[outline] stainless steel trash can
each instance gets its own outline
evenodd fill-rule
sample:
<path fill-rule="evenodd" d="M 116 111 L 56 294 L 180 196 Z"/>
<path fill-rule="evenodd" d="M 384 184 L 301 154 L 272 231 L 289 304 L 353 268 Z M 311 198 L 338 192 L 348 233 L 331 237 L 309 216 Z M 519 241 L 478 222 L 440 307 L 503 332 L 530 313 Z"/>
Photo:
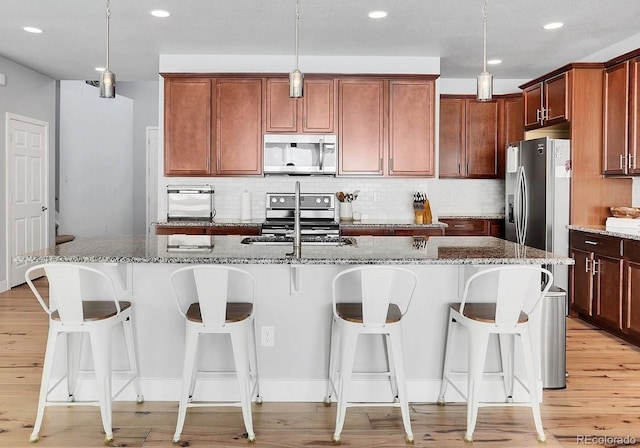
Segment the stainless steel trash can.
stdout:
<path fill-rule="evenodd" d="M 544 298 L 541 304 L 541 316 L 542 330 L 541 345 L 542 349 L 541 358 L 542 376 L 543 388 L 550 389 L 560 389 L 566 387 L 566 329 L 567 307 L 567 295 L 566 291 L 554 285 L 550 289 Z"/>

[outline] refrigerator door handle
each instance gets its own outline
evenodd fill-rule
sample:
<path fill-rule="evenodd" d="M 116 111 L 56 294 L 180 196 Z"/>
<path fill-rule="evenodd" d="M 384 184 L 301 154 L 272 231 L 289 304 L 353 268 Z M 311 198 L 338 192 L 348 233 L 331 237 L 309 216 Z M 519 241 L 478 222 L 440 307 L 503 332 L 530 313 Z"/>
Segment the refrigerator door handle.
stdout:
<path fill-rule="evenodd" d="M 516 239 L 519 244 L 525 244 L 526 236 L 526 227 L 528 219 L 527 190 L 525 170 L 521 165 L 517 172 L 514 203 L 515 207 L 515 217 Z"/>
<path fill-rule="evenodd" d="M 521 233 L 522 235 L 521 240 L 521 244 L 525 244 L 527 231 L 529 214 L 528 195 L 528 189 L 526 173 L 523 167 L 521 173 L 522 180 L 521 184 L 522 204 L 522 214 Z"/>
<path fill-rule="evenodd" d="M 516 242 L 520 244 L 520 219 L 521 215 L 520 192 L 520 185 L 521 179 L 520 174 L 521 166 L 519 166 L 516 173 L 516 178 L 514 196 L 514 221 Z"/>

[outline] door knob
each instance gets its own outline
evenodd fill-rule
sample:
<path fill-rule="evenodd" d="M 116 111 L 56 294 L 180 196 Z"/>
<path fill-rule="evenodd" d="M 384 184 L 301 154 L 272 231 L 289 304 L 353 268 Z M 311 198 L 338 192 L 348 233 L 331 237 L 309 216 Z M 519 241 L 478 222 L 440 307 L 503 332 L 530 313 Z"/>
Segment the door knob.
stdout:
<path fill-rule="evenodd" d="M 42 206 L 41 208 L 41 212 L 42 210 L 43 212 L 47 210 L 48 208 L 46 206 Z"/>

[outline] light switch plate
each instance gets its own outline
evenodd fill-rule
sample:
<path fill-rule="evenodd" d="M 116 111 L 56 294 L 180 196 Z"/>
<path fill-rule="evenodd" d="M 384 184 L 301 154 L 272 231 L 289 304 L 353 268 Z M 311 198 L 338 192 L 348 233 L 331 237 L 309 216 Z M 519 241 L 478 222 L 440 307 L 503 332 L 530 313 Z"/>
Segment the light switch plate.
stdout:
<path fill-rule="evenodd" d="M 5 86 L 6 84 L 6 75 L 4 73 L 0 73 L 0 86 Z"/>

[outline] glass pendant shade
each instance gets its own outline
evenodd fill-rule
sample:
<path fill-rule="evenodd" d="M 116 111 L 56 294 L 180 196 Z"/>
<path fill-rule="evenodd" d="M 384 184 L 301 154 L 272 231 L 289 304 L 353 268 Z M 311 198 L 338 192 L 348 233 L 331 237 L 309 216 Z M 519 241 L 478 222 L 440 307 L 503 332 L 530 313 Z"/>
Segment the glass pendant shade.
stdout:
<path fill-rule="evenodd" d="M 115 74 L 108 69 L 106 69 L 100 73 L 100 81 L 99 86 L 100 98 L 115 98 L 116 94 L 116 78 Z"/>
<path fill-rule="evenodd" d="M 298 98 L 303 97 L 303 93 L 304 75 L 300 70 L 296 69 L 289 74 L 290 92 L 289 94 L 291 98 Z"/>
<path fill-rule="evenodd" d="M 477 100 L 482 101 L 489 101 L 492 99 L 493 89 L 493 75 L 488 72 L 484 71 L 478 75 L 477 80 Z"/>

